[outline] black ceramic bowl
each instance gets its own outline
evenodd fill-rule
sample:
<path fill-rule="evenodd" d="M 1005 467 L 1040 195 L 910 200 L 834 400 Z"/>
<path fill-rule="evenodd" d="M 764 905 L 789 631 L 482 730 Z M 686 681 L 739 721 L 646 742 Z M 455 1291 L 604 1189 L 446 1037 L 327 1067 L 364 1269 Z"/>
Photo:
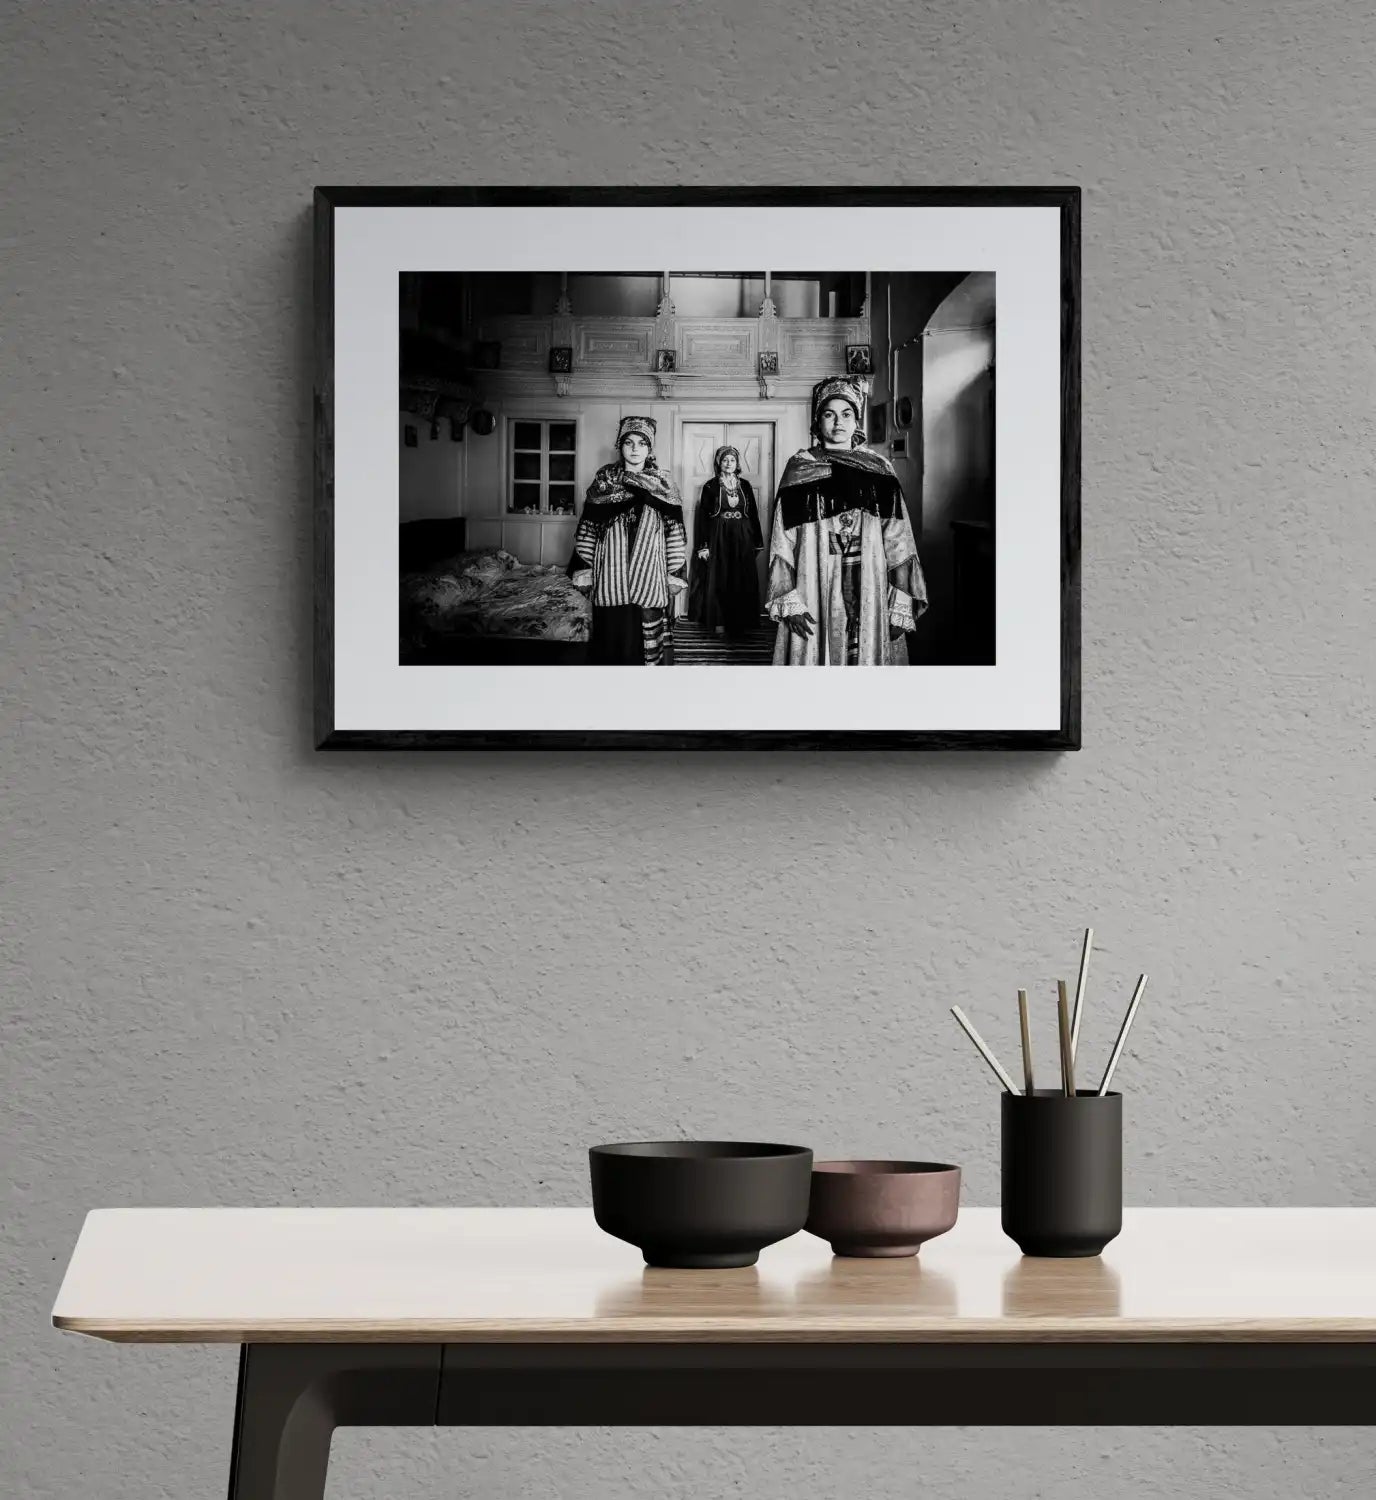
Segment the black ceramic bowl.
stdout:
<path fill-rule="evenodd" d="M 813 1152 L 799 1146 L 746 1142 L 702 1141 L 616 1143 L 593 1147 L 589 1151 L 594 1217 L 606 1233 L 637 1246 L 650 1266 L 701 1268 L 745 1267 L 754 1264 L 761 1249 L 801 1230 L 808 1214 Z"/>

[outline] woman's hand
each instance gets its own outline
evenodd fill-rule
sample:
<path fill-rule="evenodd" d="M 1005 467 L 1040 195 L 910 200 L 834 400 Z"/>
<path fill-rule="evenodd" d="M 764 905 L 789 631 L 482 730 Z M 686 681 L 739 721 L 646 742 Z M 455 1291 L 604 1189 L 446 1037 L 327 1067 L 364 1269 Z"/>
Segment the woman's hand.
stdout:
<path fill-rule="evenodd" d="M 698 549 L 697 554 L 698 558 L 706 560 L 710 554 L 710 549 L 705 546 Z"/>
<path fill-rule="evenodd" d="M 782 622 L 793 635 L 801 639 L 809 639 L 813 633 L 812 628 L 815 623 L 813 616 L 807 612 L 785 616 Z"/>

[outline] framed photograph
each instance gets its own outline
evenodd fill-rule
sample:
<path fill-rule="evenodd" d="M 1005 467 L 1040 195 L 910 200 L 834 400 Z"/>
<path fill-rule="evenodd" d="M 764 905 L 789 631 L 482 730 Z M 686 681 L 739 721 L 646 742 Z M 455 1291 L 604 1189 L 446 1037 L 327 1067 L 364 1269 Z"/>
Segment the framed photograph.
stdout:
<path fill-rule="evenodd" d="M 1080 739 L 1080 196 L 1077 188 L 438 189 L 331 187 L 316 190 L 315 508 L 316 536 L 315 741 L 320 748 L 1079 749 Z M 466 442 L 417 444 L 443 415 L 467 424 Z"/>
<path fill-rule="evenodd" d="M 845 367 L 848 373 L 860 375 L 871 375 L 873 370 L 871 345 L 866 344 L 846 346 Z"/>

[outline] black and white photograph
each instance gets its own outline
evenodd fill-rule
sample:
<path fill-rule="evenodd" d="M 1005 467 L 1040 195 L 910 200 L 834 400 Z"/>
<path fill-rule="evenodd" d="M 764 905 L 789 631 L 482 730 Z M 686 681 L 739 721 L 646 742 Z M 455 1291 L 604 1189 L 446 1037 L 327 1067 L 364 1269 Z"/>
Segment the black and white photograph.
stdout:
<path fill-rule="evenodd" d="M 826 666 L 994 664 L 994 356 L 997 284 L 991 272 L 742 271 L 731 273 L 414 273 L 400 277 L 400 432 L 439 413 L 460 424 L 478 410 L 493 418 L 492 432 L 456 448 L 443 436 L 399 451 L 400 661 L 409 665 Z M 903 452 L 868 440 L 879 412 L 903 397 L 921 405 L 921 443 Z M 647 371 L 638 336 L 669 334 L 687 355 L 670 388 L 662 348 Z M 750 379 L 761 344 L 787 356 L 772 392 Z M 592 354 L 559 390 L 547 372 L 570 373 L 573 346 Z M 495 343 L 503 349 L 497 371 L 477 363 L 477 351 Z M 870 374 L 870 338 L 879 349 L 884 379 Z"/>
<path fill-rule="evenodd" d="M 720 705 L 722 735 L 785 727 L 825 736 L 883 729 L 1004 733 L 1031 727 L 980 708 L 978 725 L 930 719 L 1016 678 L 1025 685 L 1029 635 L 1000 625 L 1000 584 L 1016 606 L 1039 568 L 1033 612 L 1053 632 L 1069 610 L 1059 558 L 1067 489 L 1059 442 L 1068 415 L 1054 399 L 1045 410 L 1048 459 L 1035 474 L 999 440 L 1001 346 L 1053 373 L 1063 365 L 1060 206 L 1050 206 L 1037 344 L 1029 347 L 1028 268 L 1000 266 L 993 252 L 947 260 L 956 246 L 939 217 L 912 269 L 893 270 L 893 251 L 850 234 L 844 205 L 813 208 L 813 245 L 835 239 L 855 257 L 809 269 L 770 263 L 784 236 L 734 235 L 728 264 L 718 237 L 710 263 L 689 255 L 661 270 L 605 268 L 619 237 L 612 207 L 580 219 L 607 235 L 561 265 L 488 264 L 460 234 L 446 254 L 400 264 L 376 285 L 391 290 L 388 336 L 396 349 L 389 484 L 359 498 L 369 532 L 395 546 L 389 642 L 370 634 L 368 652 L 386 651 L 410 699 L 441 718 L 465 717 L 475 694 L 571 705 L 575 722 L 549 722 L 549 731 L 634 730 L 639 706 L 655 704 L 654 730 L 710 729 Z M 1064 732 L 1061 642 L 1048 633 L 1041 658 L 1043 731 Z M 646 236 L 643 216 L 636 229 L 664 253 L 687 246 L 671 226 Z M 505 232 L 525 222 L 495 203 L 485 230 Z M 788 669 L 859 668 L 853 693 L 832 674 Z M 1013 340 L 1005 325 L 1005 286 L 1012 286 Z M 1014 403 L 1028 389 L 1015 357 Z"/>

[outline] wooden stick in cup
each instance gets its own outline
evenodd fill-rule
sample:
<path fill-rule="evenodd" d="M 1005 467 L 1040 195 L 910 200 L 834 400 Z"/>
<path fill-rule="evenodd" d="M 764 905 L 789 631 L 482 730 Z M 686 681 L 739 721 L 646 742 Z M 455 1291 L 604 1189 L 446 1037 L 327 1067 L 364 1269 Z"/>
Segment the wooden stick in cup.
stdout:
<path fill-rule="evenodd" d="M 994 1055 L 958 1006 L 951 1006 L 951 1012 L 986 1062 L 1008 1092 L 1016 1095 L 1019 1091 L 1011 1078 L 999 1063 Z"/>
<path fill-rule="evenodd" d="M 1024 1071 L 1024 1093 L 1030 1097 L 1034 1095 L 1034 1075 L 1028 1011 L 1028 997 L 1026 989 L 1018 989 L 1019 1020 Z"/>
<path fill-rule="evenodd" d="M 1058 980 L 1058 1024 L 1062 1081 L 1063 1091 L 1066 1097 L 1074 1097 L 1075 1093 L 1073 1048 L 1071 1038 L 1069 1008 L 1067 996 L 1067 986 L 1063 980 Z"/>
<path fill-rule="evenodd" d="M 1082 951 L 1071 1020 L 1071 1045 L 1072 1059 L 1078 1056 L 1078 1044 L 1082 1015 L 1082 1008 L 1093 941 L 1093 928 L 1087 928 L 1084 935 Z"/>
<path fill-rule="evenodd" d="M 1097 1092 L 1100 1097 L 1106 1094 L 1122 1052 L 1144 990 L 1148 977 L 1144 972 L 1140 976 L 1114 1045 L 1104 1076 Z"/>

